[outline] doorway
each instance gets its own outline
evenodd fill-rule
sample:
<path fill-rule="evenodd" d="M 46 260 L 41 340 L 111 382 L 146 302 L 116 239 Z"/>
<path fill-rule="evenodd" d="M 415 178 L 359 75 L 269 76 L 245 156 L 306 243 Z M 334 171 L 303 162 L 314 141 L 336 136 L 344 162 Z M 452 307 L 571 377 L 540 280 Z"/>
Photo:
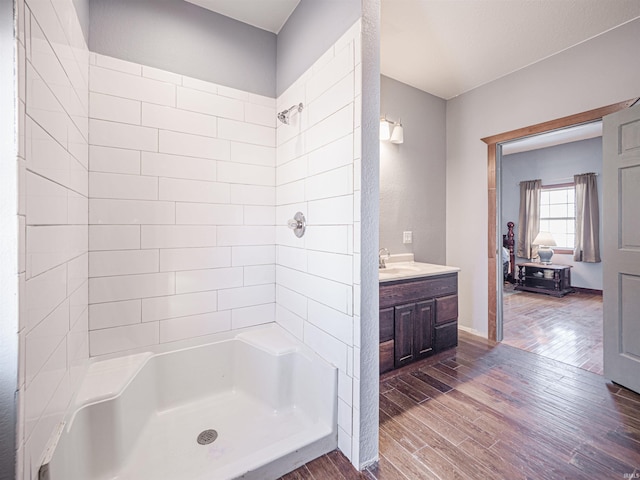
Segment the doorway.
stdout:
<path fill-rule="evenodd" d="M 503 233 L 502 239 L 498 239 L 498 248 L 503 250 L 504 280 L 497 301 L 501 302 L 503 343 L 533 353 L 599 374 L 603 372 L 602 296 L 603 262 L 590 263 L 574 260 L 576 212 L 574 175 L 592 172 L 588 177 L 596 179 L 600 216 L 602 204 L 602 122 L 596 121 L 503 143 L 497 152 L 496 164 L 499 177 L 496 200 L 500 204 L 498 223 Z M 550 265 L 541 264 L 534 251 L 523 254 L 523 247 L 518 245 L 523 230 L 519 216 L 521 183 L 529 183 L 535 179 L 540 182 L 539 199 L 534 209 L 539 225 L 534 235 L 547 236 L 553 246 Z M 602 245 L 601 221 L 598 236 Z M 507 224 L 514 240 L 509 241 Z"/>
<path fill-rule="evenodd" d="M 496 160 L 501 151 L 503 143 L 520 138 L 552 131 L 601 119 L 606 115 L 625 109 L 634 104 L 639 98 L 635 98 L 630 100 L 531 126 L 503 133 L 482 139 L 488 146 L 488 242 L 488 330 L 490 339 L 496 341 L 503 341 L 503 320 L 502 301 L 502 275 L 503 267 L 498 248 L 501 244 L 502 234 L 502 227 L 499 223 L 500 206 L 498 202 L 497 190 L 499 185 L 500 172 Z"/>

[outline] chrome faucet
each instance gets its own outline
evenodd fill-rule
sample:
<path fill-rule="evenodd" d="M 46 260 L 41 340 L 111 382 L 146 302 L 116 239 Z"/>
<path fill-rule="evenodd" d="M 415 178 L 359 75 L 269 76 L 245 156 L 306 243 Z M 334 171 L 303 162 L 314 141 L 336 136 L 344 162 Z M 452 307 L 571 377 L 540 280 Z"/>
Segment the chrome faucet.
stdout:
<path fill-rule="evenodd" d="M 385 260 L 389 258 L 390 254 L 388 249 L 383 247 L 379 251 L 379 269 L 383 269 L 386 268 Z M 383 254 L 386 254 L 384 258 Z"/>

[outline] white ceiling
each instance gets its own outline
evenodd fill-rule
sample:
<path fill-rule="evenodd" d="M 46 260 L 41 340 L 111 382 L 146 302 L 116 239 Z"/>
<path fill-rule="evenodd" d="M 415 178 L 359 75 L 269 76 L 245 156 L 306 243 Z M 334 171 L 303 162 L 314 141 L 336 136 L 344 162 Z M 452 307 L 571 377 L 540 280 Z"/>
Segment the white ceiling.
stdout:
<path fill-rule="evenodd" d="M 300 1 L 301 0 L 185 0 L 202 7 L 251 25 L 277 34 L 280 30 Z"/>
<path fill-rule="evenodd" d="M 640 1 L 636 0 L 382 0 L 381 27 L 381 72 L 385 75 L 442 98 L 449 99 L 548 57 L 640 16 Z"/>

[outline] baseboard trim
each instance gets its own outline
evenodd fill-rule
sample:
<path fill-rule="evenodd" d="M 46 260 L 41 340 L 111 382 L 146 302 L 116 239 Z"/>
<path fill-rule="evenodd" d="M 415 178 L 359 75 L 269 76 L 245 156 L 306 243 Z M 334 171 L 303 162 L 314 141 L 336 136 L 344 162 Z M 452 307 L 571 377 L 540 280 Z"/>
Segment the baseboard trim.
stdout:
<path fill-rule="evenodd" d="M 603 292 L 602 290 L 593 289 L 580 287 L 576 287 L 572 286 L 572 287 L 577 293 L 593 294 L 602 296 Z"/>
<path fill-rule="evenodd" d="M 463 326 L 459 324 L 458 325 L 458 329 L 466 332 L 483 338 L 488 339 L 488 335 L 470 327 Z"/>

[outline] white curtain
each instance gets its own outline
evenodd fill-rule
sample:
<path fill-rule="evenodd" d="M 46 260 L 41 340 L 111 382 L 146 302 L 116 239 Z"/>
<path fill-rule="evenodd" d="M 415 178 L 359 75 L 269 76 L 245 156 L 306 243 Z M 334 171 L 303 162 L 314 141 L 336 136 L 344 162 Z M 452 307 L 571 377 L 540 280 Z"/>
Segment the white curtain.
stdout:
<path fill-rule="evenodd" d="M 526 258 L 532 260 L 538 256 L 538 246 L 531 244 L 539 232 L 540 218 L 540 202 L 542 183 L 540 179 L 520 182 L 520 202 L 517 249 L 517 255 L 522 258 Z"/>
<path fill-rule="evenodd" d="M 587 173 L 574 176 L 575 188 L 576 215 L 574 260 L 578 262 L 585 262 L 596 263 L 601 262 L 599 243 L 600 230 L 599 225 L 599 208 L 596 173 Z"/>

